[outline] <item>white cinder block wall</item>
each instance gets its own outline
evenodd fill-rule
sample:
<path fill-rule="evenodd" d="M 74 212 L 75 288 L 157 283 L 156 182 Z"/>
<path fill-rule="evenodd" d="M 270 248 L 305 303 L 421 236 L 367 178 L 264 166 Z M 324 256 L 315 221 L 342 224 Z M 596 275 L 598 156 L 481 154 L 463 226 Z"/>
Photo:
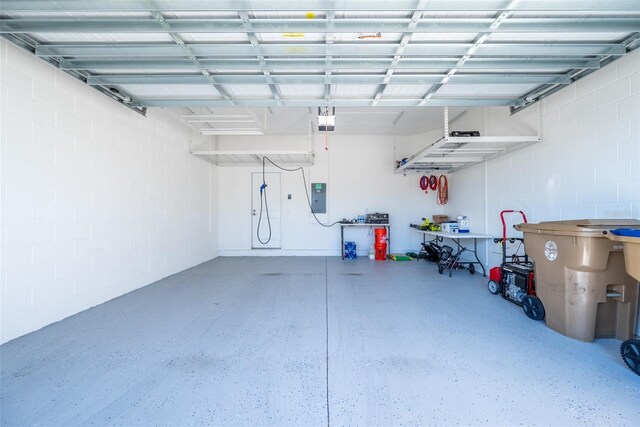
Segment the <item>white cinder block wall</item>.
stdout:
<path fill-rule="evenodd" d="M 327 182 L 328 215 L 318 215 L 324 222 L 333 222 L 345 218 L 352 218 L 367 212 L 389 212 L 392 225 L 391 248 L 394 252 L 419 251 L 421 239 L 417 233 L 409 229 L 409 224 L 420 222 L 422 217 L 442 213 L 443 208 L 437 205 L 435 192 L 426 194 L 419 189 L 419 175 L 413 174 L 406 176 L 394 174 L 393 158 L 404 158 L 434 139 L 435 134 L 410 137 L 343 135 L 329 134 L 329 151 L 324 150 L 325 135 L 321 134 L 314 137 L 316 158 L 314 166 L 305 168 L 308 182 Z M 318 225 L 311 216 L 300 174 L 282 172 L 282 245 L 281 249 L 251 250 L 252 229 L 251 222 L 251 191 L 257 192 L 259 188 L 251 188 L 251 174 L 262 169 L 249 167 L 219 167 L 220 218 L 219 243 L 220 255 L 340 255 L 340 227 L 325 228 Z M 219 138 L 218 149 L 246 149 L 250 147 L 269 147 L 277 144 L 278 149 L 306 149 L 307 135 L 271 137 L 231 137 Z M 345 239 L 355 241 L 360 255 L 365 255 L 374 241 L 369 228 L 346 230 Z M 268 171 L 273 172 L 278 170 L 269 166 Z M 287 194 L 292 194 L 292 200 L 287 200 Z M 398 150 L 394 154 L 394 144 Z"/>
<path fill-rule="evenodd" d="M 499 214 L 502 209 L 520 209 L 526 212 L 530 222 L 554 220 L 593 218 L 640 218 L 640 49 L 567 87 L 542 101 L 542 142 L 452 175 L 449 212 L 455 215 L 468 214 L 478 229 L 497 236 L 501 234 Z M 502 112 L 488 111 L 486 134 L 503 134 L 511 121 Z M 488 243 L 488 263 L 495 266 L 499 264 L 499 244 Z M 535 106 L 514 116 L 523 115 L 535 120 Z"/>
<path fill-rule="evenodd" d="M 497 236 L 501 233 L 499 213 L 503 209 L 522 209 L 527 213 L 530 222 L 565 219 L 598 218 L 640 218 L 640 51 L 635 51 L 552 95 L 542 101 L 542 141 L 536 144 L 457 173 L 452 174 L 449 213 L 469 215 L 479 228 Z M 535 122 L 536 107 L 530 108 L 510 118 L 500 110 L 488 109 L 485 135 L 504 135 L 514 119 L 522 115 L 531 123 Z M 490 263 L 499 262 L 499 256 L 490 256 Z M 490 252 L 498 252 L 497 244 Z"/>
<path fill-rule="evenodd" d="M 188 154 L 188 146 L 191 135 L 185 126 L 161 111 L 153 110 L 145 118 L 8 43 L 0 41 L 1 135 L 1 204 L 1 342 L 7 341 L 214 257 L 217 250 L 216 196 L 215 167 Z"/>
<path fill-rule="evenodd" d="M 552 219 L 640 217 L 640 131 L 639 77 L 640 52 L 636 52 L 609 65 L 541 102 L 543 138 L 542 142 L 454 174 L 450 178 L 450 202 L 444 208 L 435 204 L 435 194 L 425 196 L 418 188 L 419 174 L 412 173 L 405 177 L 393 174 L 392 161 L 407 156 L 441 137 L 442 129 L 412 137 L 331 135 L 329 152 L 324 152 L 322 135 L 315 140 L 316 163 L 308 171 L 312 181 L 328 181 L 328 221 L 334 221 L 344 217 L 351 218 L 364 209 L 389 211 L 392 215 L 393 229 L 392 249 L 397 252 L 418 249 L 419 237 L 407 227 L 409 223 L 419 221 L 422 216 L 444 213 L 452 217 L 465 214 L 471 218 L 472 230 L 498 236 L 500 232 L 499 212 L 503 209 L 523 209 L 532 222 Z M 259 170 L 242 167 L 220 167 L 220 194 L 225 203 L 220 209 L 220 250 L 222 255 L 243 254 L 339 254 L 339 232 L 323 229 L 309 221 L 307 205 L 301 197 L 301 183 L 297 175 L 283 174 L 283 251 L 251 252 L 251 221 L 250 174 Z M 450 129 L 479 129 L 483 135 L 536 135 L 536 106 L 510 117 L 507 109 L 470 109 Z M 306 136 L 294 137 L 248 138 L 219 138 L 219 149 L 261 147 L 301 149 L 305 147 Z M 498 246 L 488 242 L 480 247 L 481 258 L 491 265 L 499 263 Z M 363 231 L 350 233 L 348 239 L 356 240 L 360 249 L 367 249 L 371 238 Z M 285 194 L 296 193 L 291 201 L 284 199 Z M 300 143 L 297 147 L 293 142 L 296 137 Z"/>

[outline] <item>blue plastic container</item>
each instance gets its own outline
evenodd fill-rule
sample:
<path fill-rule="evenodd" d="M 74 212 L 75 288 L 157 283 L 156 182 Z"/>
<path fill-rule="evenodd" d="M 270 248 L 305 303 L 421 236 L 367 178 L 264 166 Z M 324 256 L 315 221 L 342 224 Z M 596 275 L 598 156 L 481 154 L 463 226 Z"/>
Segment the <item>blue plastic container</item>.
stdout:
<path fill-rule="evenodd" d="M 356 243 L 352 241 L 346 241 L 344 244 L 344 258 L 346 259 L 353 260 L 357 259 L 357 250 Z"/>

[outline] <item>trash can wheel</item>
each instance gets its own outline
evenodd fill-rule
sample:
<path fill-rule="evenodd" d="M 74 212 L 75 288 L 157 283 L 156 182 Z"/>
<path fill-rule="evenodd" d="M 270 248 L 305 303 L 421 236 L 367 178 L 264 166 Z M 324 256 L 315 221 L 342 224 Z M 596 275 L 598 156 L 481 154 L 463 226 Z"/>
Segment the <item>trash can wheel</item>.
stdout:
<path fill-rule="evenodd" d="M 491 294 L 492 294 L 496 295 L 500 293 L 501 289 L 501 288 L 500 284 L 492 280 L 491 279 L 488 283 L 488 288 Z"/>
<path fill-rule="evenodd" d="M 535 296 L 528 295 L 523 298 L 522 302 L 522 306 L 525 313 L 530 319 L 535 320 L 541 320 L 545 317 L 545 312 L 544 307 L 540 299 Z"/>
<path fill-rule="evenodd" d="M 634 339 L 628 339 L 622 343 L 620 349 L 621 355 L 625 363 L 635 374 L 640 375 L 640 340 Z"/>
<path fill-rule="evenodd" d="M 475 267 L 474 264 L 470 263 L 468 267 L 468 270 L 471 275 L 474 275 L 476 270 L 475 271 Z"/>

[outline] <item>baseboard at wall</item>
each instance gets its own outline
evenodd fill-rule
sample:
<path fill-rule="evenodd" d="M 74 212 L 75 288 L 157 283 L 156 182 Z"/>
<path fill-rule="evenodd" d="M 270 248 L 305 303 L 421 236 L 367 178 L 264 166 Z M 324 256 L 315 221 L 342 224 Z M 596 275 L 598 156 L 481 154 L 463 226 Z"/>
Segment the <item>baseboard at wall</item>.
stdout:
<path fill-rule="evenodd" d="M 264 257 L 283 256 L 340 256 L 340 250 L 297 250 L 275 249 L 250 249 L 248 250 L 219 250 L 218 255 L 221 257 L 248 256 Z"/>

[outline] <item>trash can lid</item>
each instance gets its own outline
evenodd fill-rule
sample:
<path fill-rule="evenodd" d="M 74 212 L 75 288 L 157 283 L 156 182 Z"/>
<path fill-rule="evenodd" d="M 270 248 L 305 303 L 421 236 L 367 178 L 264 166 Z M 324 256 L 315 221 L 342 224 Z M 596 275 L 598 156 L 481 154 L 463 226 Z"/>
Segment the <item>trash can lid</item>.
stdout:
<path fill-rule="evenodd" d="M 615 229 L 606 232 L 605 236 L 612 241 L 623 244 L 626 270 L 628 274 L 640 282 L 640 230 L 636 229 Z"/>
<path fill-rule="evenodd" d="M 610 230 L 611 233 L 615 235 L 629 237 L 633 237 L 640 238 L 640 229 L 621 228 L 617 229 Z"/>
<path fill-rule="evenodd" d="M 543 234 L 578 235 L 588 237 L 604 237 L 604 232 L 609 230 L 622 228 L 629 229 L 640 229 L 640 220 L 632 219 L 583 219 L 579 220 L 552 221 L 536 223 L 524 223 L 515 225 L 516 230 L 525 232 Z"/>

